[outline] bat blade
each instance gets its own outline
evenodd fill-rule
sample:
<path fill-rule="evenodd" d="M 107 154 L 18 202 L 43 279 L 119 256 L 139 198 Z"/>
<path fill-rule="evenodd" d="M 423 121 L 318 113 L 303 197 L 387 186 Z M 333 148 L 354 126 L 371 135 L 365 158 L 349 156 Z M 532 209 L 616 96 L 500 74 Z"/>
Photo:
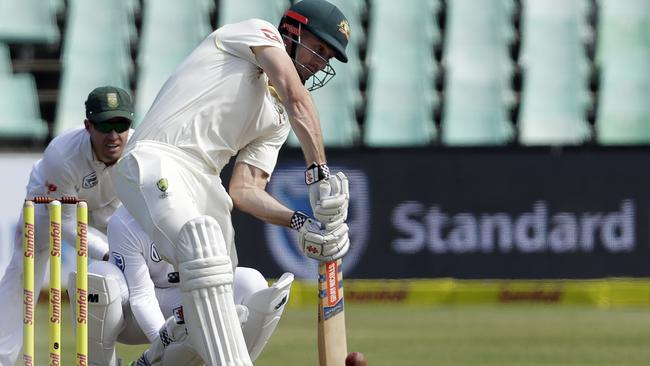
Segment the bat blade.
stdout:
<path fill-rule="evenodd" d="M 320 366 L 341 366 L 345 365 L 345 359 L 347 355 L 347 349 L 345 319 L 341 261 L 340 259 L 335 261 L 319 263 L 318 339 L 319 363 Z"/>

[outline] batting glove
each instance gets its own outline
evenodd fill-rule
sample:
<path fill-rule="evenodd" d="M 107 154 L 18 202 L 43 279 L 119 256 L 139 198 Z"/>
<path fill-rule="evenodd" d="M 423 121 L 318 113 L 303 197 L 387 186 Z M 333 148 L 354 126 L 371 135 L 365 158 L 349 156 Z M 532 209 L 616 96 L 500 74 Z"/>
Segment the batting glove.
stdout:
<path fill-rule="evenodd" d="M 334 261 L 346 255 L 349 249 L 350 242 L 348 235 L 348 228 L 347 224 L 343 223 L 331 229 L 325 230 L 321 223 L 309 217 L 303 213 L 296 211 L 293 215 L 291 221 L 291 228 L 298 231 L 299 235 L 299 245 L 307 257 L 321 261 Z"/>

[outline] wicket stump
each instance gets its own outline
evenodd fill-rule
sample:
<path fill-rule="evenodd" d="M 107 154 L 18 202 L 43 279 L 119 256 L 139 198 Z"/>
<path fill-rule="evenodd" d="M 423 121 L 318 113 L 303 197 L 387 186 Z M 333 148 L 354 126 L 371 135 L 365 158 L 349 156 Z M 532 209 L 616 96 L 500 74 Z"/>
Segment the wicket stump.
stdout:
<path fill-rule="evenodd" d="M 87 224 L 87 203 L 74 197 L 62 197 L 58 199 L 47 197 L 36 197 L 25 201 L 23 209 L 24 226 L 23 230 L 24 272 L 23 311 L 23 361 L 25 366 L 31 366 L 35 365 L 34 344 L 35 309 L 38 296 L 34 288 L 34 269 L 35 235 L 34 204 L 48 204 L 49 212 L 49 244 L 50 266 L 49 311 L 49 366 L 61 366 L 61 273 L 62 233 L 61 204 L 75 204 L 77 208 L 77 235 L 76 239 L 77 277 L 77 290 L 75 294 L 77 306 L 75 314 L 76 328 L 76 366 L 87 366 L 87 261 L 88 257 Z"/>

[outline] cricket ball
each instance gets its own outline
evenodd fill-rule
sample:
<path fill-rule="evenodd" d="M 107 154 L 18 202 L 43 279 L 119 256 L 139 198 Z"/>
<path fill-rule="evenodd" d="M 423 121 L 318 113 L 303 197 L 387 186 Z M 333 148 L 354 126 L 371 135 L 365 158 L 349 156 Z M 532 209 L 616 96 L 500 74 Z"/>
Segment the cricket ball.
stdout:
<path fill-rule="evenodd" d="M 349 353 L 345 360 L 345 366 L 367 366 L 366 359 L 363 353 L 357 352 L 353 352 Z"/>

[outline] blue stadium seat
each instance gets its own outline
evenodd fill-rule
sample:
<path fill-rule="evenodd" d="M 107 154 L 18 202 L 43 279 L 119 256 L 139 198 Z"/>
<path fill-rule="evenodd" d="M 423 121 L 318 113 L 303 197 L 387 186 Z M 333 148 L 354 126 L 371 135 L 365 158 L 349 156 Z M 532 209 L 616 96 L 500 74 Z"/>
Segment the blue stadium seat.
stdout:
<path fill-rule="evenodd" d="M 89 92 L 97 86 L 106 85 L 114 85 L 128 89 L 134 67 L 130 52 L 130 45 L 135 39 L 135 27 L 133 21 L 133 5 L 127 0 L 117 0 L 109 2 L 102 0 L 69 0 L 68 5 L 68 19 L 61 59 L 63 65 L 54 124 L 54 136 L 72 127 L 77 127 L 84 118 L 84 102 Z"/>
<path fill-rule="evenodd" d="M 59 41 L 60 33 L 56 20 L 56 4 L 49 0 L 0 0 L 0 42 L 15 43 L 34 43 L 55 44 Z"/>
<path fill-rule="evenodd" d="M 491 59 L 496 59 L 500 62 L 507 62 L 509 56 L 508 51 L 508 46 L 514 35 L 514 30 L 510 23 L 513 5 L 511 0 L 449 0 L 447 6 L 447 37 L 443 57 L 445 64 L 449 67 L 454 67 L 457 63 L 461 63 L 463 69 L 471 68 L 467 71 L 479 74 L 484 72 L 493 73 L 497 63 L 492 62 L 484 66 L 483 61 L 484 57 Z M 499 75 L 504 78 L 509 78 L 509 70 L 503 69 L 505 74 Z"/>
<path fill-rule="evenodd" d="M 609 145 L 620 144 L 650 144 L 650 74 L 647 69 L 650 64 L 650 1 L 642 0 L 599 0 L 600 9 L 599 35 L 596 61 L 601 71 L 598 111 L 596 126 L 597 141 L 601 144 Z"/>
<path fill-rule="evenodd" d="M 510 96 L 507 88 L 496 80 L 488 80 L 481 82 L 474 80 L 465 80 L 458 78 L 448 86 L 445 92 L 445 108 L 442 123 L 441 139 L 443 144 L 449 146 L 471 146 L 502 145 L 511 141 L 514 134 L 514 128 L 508 120 L 507 109 L 508 100 Z"/>
<path fill-rule="evenodd" d="M 437 95 L 434 90 L 435 80 L 438 71 L 433 53 L 434 44 L 440 40 L 440 30 L 435 17 L 439 2 L 431 0 L 416 0 L 410 6 L 391 0 L 373 1 L 371 9 L 371 26 L 368 33 L 368 97 L 364 127 L 363 142 L 368 146 L 420 146 L 432 143 L 437 133 L 433 118 L 434 107 L 437 102 Z"/>
<path fill-rule="evenodd" d="M 286 9 L 290 7 L 290 1 L 286 0 L 221 0 L 219 9 L 218 24 L 220 26 L 227 24 L 239 22 L 251 18 L 259 18 L 270 22 L 275 25 L 279 24 L 281 18 Z"/>
<path fill-rule="evenodd" d="M 37 95 L 36 85 L 32 74 L 15 74 L 13 75 L 0 75 L 0 110 L 2 110 L 2 117 L 0 120 L 0 138 L 9 140 L 14 139 L 28 139 L 42 142 L 47 137 L 48 129 L 46 122 L 41 119 Z"/>
<path fill-rule="evenodd" d="M 598 0 L 600 7 L 598 29 L 598 38 L 597 61 L 599 62 L 610 56 L 614 56 L 618 53 L 639 47 L 647 47 L 650 43 L 650 1 L 644 0 Z"/>
<path fill-rule="evenodd" d="M 9 48 L 6 44 L 0 42 L 0 76 L 8 75 L 12 73 L 12 63 Z"/>
<path fill-rule="evenodd" d="M 648 65 L 650 65 L 650 47 L 646 49 L 639 49 L 634 54 L 630 52 L 622 53 L 617 57 L 611 57 L 601 65 L 601 86 L 599 96 L 599 104 L 596 125 L 597 141 L 601 144 L 607 145 L 626 144 L 650 144 L 650 73 L 648 73 Z"/>
<path fill-rule="evenodd" d="M 140 70 L 137 82 L 137 93 L 135 97 L 136 125 L 143 119 L 160 88 L 177 66 L 212 30 L 209 20 L 209 14 L 210 8 L 204 0 L 189 0 L 181 2 L 174 0 L 145 0 L 143 12 L 142 33 L 140 41 L 140 52 L 138 56 L 138 62 Z"/>
<path fill-rule="evenodd" d="M 513 135 L 513 128 L 507 118 L 507 105 L 511 98 L 508 84 L 512 70 L 508 47 L 514 33 L 509 21 L 513 8 L 513 1 L 495 0 L 474 1 L 470 0 L 450 0 L 447 4 L 447 36 L 443 57 L 446 70 L 446 83 L 441 138 L 442 143 L 446 145 L 500 145 L 509 142 Z"/>
<path fill-rule="evenodd" d="M 524 85 L 521 104 L 519 141 L 525 145 L 563 145 L 583 143 L 591 137 L 591 130 L 585 115 L 589 102 L 587 91 L 588 86 L 589 64 L 584 48 L 588 27 L 587 22 L 588 2 L 584 0 L 527 0 L 523 2 L 521 62 L 524 72 Z"/>

